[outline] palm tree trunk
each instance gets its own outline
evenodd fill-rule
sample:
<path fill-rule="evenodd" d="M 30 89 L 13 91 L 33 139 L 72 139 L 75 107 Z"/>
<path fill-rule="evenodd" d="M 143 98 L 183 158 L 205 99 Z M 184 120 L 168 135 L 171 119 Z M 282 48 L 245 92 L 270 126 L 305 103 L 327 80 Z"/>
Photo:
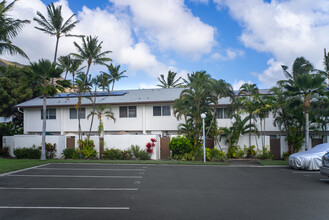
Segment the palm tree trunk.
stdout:
<path fill-rule="evenodd" d="M 115 79 L 113 79 L 112 90 L 113 92 L 114 89 Z"/>
<path fill-rule="evenodd" d="M 79 144 L 82 138 L 81 124 L 80 115 L 80 104 L 78 104 L 77 112 L 78 118 L 78 140 Z"/>
<path fill-rule="evenodd" d="M 45 146 L 46 130 L 46 94 L 44 94 L 43 97 L 43 117 L 42 134 L 42 138 L 41 155 L 40 160 L 46 160 Z"/>
<path fill-rule="evenodd" d="M 92 65 L 88 64 L 87 70 L 84 80 L 83 84 L 84 83 L 85 85 L 87 78 L 90 68 L 90 66 Z"/>
<path fill-rule="evenodd" d="M 59 37 L 57 37 L 56 42 L 55 50 L 54 59 L 53 63 L 56 63 L 57 55 L 58 45 L 59 41 Z M 52 78 L 51 84 L 54 85 L 54 78 Z"/>
<path fill-rule="evenodd" d="M 74 72 L 72 73 L 73 79 L 72 85 L 73 87 L 73 93 L 75 93 L 75 76 Z"/>
<path fill-rule="evenodd" d="M 68 71 L 66 71 L 64 80 L 66 80 Z"/>
<path fill-rule="evenodd" d="M 209 127 L 207 131 L 206 135 L 207 137 L 209 133 L 211 128 L 216 116 L 216 107 L 215 107 L 213 116 Z M 217 106 L 217 105 L 218 104 L 214 105 Z"/>
<path fill-rule="evenodd" d="M 95 88 L 94 102 L 93 103 L 92 118 L 89 131 L 87 139 L 87 145 L 88 145 L 90 138 L 92 128 L 93 124 L 94 116 L 96 105 L 96 99 L 97 95 L 96 90 Z"/>
<path fill-rule="evenodd" d="M 307 108 L 305 108 L 305 151 L 309 150 L 309 109 Z"/>
<path fill-rule="evenodd" d="M 251 145 L 251 130 L 249 130 L 249 148 Z M 250 129 L 251 127 L 251 118 L 252 114 L 250 112 L 249 126 Z"/>

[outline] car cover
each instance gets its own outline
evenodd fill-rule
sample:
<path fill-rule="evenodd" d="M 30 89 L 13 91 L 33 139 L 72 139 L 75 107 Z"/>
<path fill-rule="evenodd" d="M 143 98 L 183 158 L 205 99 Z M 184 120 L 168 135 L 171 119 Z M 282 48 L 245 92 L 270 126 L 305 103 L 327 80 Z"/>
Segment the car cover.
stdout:
<path fill-rule="evenodd" d="M 292 168 L 296 169 L 313 170 L 319 170 L 321 165 L 322 165 L 322 159 L 323 155 L 329 152 L 329 143 L 325 143 L 316 146 L 313 148 L 307 151 L 295 153 L 289 156 L 289 164 Z"/>

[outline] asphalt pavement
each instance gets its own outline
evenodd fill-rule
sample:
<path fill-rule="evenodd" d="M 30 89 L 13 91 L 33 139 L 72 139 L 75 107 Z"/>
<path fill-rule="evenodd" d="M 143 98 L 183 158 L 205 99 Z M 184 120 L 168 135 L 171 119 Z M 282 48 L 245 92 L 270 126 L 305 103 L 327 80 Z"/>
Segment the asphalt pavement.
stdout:
<path fill-rule="evenodd" d="M 86 164 L 49 164 L 42 166 L 13 173 L 0 177 L 0 219 L 57 219 L 172 219 L 300 219 L 328 219 L 329 207 L 329 179 L 316 171 L 298 171 L 285 167 L 268 167 L 254 166 L 249 167 L 211 166 L 140 165 Z"/>

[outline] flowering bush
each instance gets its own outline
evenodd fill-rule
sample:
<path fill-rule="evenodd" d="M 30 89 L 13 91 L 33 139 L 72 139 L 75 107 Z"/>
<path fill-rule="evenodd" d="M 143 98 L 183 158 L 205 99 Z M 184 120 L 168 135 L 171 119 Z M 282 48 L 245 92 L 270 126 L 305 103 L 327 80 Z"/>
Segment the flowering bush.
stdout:
<path fill-rule="evenodd" d="M 156 139 L 155 138 L 151 138 L 151 142 L 147 143 L 146 146 L 146 152 L 151 154 L 152 152 L 153 154 L 153 148 L 155 145 Z"/>

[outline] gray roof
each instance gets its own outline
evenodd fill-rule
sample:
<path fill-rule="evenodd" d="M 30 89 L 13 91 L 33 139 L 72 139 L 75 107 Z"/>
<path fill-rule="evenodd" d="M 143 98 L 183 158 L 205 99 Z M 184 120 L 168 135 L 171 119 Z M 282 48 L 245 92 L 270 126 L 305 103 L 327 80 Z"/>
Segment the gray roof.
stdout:
<path fill-rule="evenodd" d="M 181 93 L 184 88 L 159 88 L 155 89 L 140 89 L 136 90 L 114 91 L 119 94 L 121 93 L 124 95 L 104 95 L 96 97 L 96 104 L 105 104 L 118 105 L 123 104 L 127 105 L 131 104 L 164 103 L 168 103 L 172 102 L 179 97 Z M 65 97 L 65 94 L 60 94 L 59 97 L 47 97 L 47 107 L 63 106 L 68 106 L 67 107 L 76 105 L 78 101 L 78 97 Z M 16 105 L 16 107 L 24 108 L 35 107 L 42 107 L 43 101 L 43 97 L 38 97 Z M 228 98 L 221 98 L 218 103 L 220 105 L 229 105 L 232 101 Z M 82 105 L 90 105 L 93 103 L 88 99 L 84 97 L 82 99 Z M 263 89 L 258 91 L 262 94 L 268 94 L 269 90 Z"/>
<path fill-rule="evenodd" d="M 179 97 L 181 92 L 185 88 L 170 88 L 168 89 L 160 88 L 158 89 L 145 89 L 131 90 L 121 91 L 126 93 L 122 95 L 108 96 L 100 96 L 96 98 L 96 104 L 122 104 L 155 103 L 172 102 Z M 58 97 L 60 98 L 52 97 L 47 97 L 47 106 L 72 106 L 76 105 L 78 101 L 78 97 Z M 24 108 L 33 107 L 41 107 L 43 103 L 43 97 L 38 97 L 16 105 L 16 107 Z M 90 105 L 92 104 L 90 100 L 84 97 L 82 99 L 82 105 Z"/>

